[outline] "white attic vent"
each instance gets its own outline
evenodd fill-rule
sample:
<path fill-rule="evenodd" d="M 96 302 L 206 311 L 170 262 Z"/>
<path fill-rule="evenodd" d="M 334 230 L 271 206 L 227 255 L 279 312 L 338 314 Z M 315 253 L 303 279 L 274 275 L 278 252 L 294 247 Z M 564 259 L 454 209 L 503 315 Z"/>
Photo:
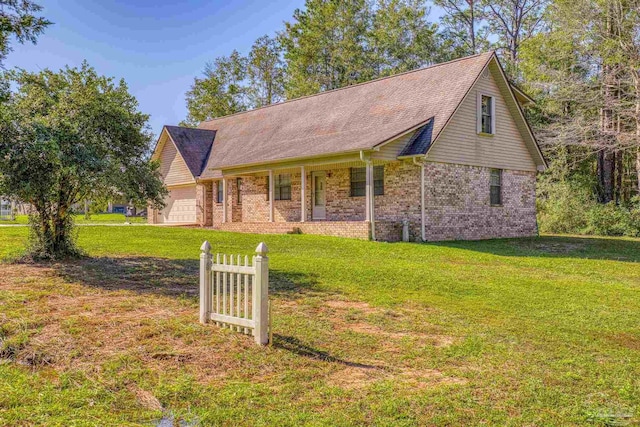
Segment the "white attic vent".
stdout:
<path fill-rule="evenodd" d="M 489 71 L 488 67 L 484 69 L 481 76 L 483 77 L 481 78 L 488 79 L 489 77 Z"/>

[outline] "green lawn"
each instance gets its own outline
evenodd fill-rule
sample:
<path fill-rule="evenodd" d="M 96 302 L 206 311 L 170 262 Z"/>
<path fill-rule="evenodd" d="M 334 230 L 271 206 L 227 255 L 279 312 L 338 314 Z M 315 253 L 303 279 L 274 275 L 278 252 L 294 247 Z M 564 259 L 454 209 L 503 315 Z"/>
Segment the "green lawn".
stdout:
<path fill-rule="evenodd" d="M 53 265 L 0 264 L 0 357 L 0 425 L 150 425 L 164 415 L 188 420 L 197 425 L 319 425 L 342 426 L 373 425 L 404 426 L 433 425 L 630 425 L 640 420 L 640 240 L 549 236 L 541 238 L 428 244 L 391 244 L 302 235 L 259 236 L 194 229 L 143 227 L 80 227 L 79 242 L 92 259 Z M 274 342 L 272 347 L 258 348 L 249 337 L 197 323 L 197 275 L 199 247 L 206 238 L 217 252 L 250 255 L 261 239 L 270 247 Z M 1 228 L 0 256 L 9 259 L 18 255 L 28 232 L 27 228 Z"/>
<path fill-rule="evenodd" d="M 126 220 L 131 223 L 145 223 L 147 222 L 146 218 L 138 217 L 126 218 L 124 214 L 106 213 L 101 213 L 99 214 L 92 214 L 88 219 L 82 214 L 74 215 L 74 221 L 78 224 L 124 224 Z M 11 224 L 9 225 L 18 224 L 23 225 L 28 223 L 28 215 L 17 215 L 14 221 L 4 220 L 0 220 L 0 225 L 5 224 Z"/>

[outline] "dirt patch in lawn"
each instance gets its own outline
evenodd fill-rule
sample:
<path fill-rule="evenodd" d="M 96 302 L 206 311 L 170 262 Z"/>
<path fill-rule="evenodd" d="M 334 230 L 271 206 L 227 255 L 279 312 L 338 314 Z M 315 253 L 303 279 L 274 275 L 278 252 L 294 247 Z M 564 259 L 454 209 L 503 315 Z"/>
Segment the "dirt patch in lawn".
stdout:
<path fill-rule="evenodd" d="M 625 332 L 621 332 L 616 334 L 607 336 L 608 340 L 613 343 L 622 347 L 634 350 L 640 351 L 640 335 Z"/>
<path fill-rule="evenodd" d="M 333 309 L 344 310 L 356 310 L 361 311 L 365 313 L 373 313 L 378 311 L 378 309 L 371 307 L 368 303 L 364 302 L 344 300 L 330 300 L 325 302 L 326 306 Z"/>
<path fill-rule="evenodd" d="M 456 341 L 453 337 L 444 335 L 430 334 L 415 332 L 390 332 L 384 330 L 378 326 L 366 323 L 356 323 L 347 325 L 347 329 L 359 333 L 382 336 L 393 339 L 414 338 L 431 342 L 435 347 L 446 347 L 451 345 Z"/>
<path fill-rule="evenodd" d="M 414 387 L 420 389 L 442 385 L 462 385 L 467 383 L 466 379 L 462 378 L 447 376 L 437 369 L 413 369 L 409 368 L 379 369 L 365 369 L 357 367 L 347 367 L 328 375 L 327 382 L 329 385 L 338 387 L 348 390 L 358 389 L 367 387 L 379 381 L 391 380 L 398 385 L 404 385 Z"/>
<path fill-rule="evenodd" d="M 141 406 L 151 410 L 160 411 L 164 409 L 160 401 L 150 392 L 142 389 L 135 384 L 130 384 L 127 388 L 136 398 Z"/>
<path fill-rule="evenodd" d="M 336 330 L 347 331 L 376 336 L 385 339 L 385 345 L 394 347 L 392 342 L 406 338 L 419 340 L 424 343 L 438 347 L 446 347 L 451 345 L 456 341 L 455 337 L 434 333 L 429 333 L 411 330 L 399 330 L 415 324 L 418 319 L 423 319 L 419 322 L 423 328 L 429 326 L 426 320 L 421 317 L 430 314 L 429 309 L 405 308 L 398 310 L 393 310 L 373 307 L 365 302 L 342 300 L 327 300 L 322 305 L 329 308 L 323 314 L 330 320 Z M 385 329 L 367 320 L 371 318 L 377 318 L 392 326 Z M 430 329 L 438 329 L 434 327 Z"/>
<path fill-rule="evenodd" d="M 103 364 L 111 360 L 131 358 L 141 361 L 152 370 L 169 372 L 184 367 L 198 379 L 206 380 L 223 377 L 238 364 L 233 359 L 220 357 L 220 353 L 211 349 L 238 351 L 237 347 L 248 347 L 252 343 L 241 336 L 231 336 L 228 340 L 215 328 L 201 327 L 197 322 L 197 305 L 191 300 L 160 295 L 148 296 L 123 288 L 131 287 L 135 289 L 135 280 L 127 285 L 125 276 L 117 278 L 117 291 L 66 282 L 54 266 L 18 265 L 0 264 L 0 275 L 3 279 L 0 289 L 22 297 L 9 308 L 17 310 L 14 318 L 5 318 L 10 340 L 24 336 L 14 357 L 15 362 L 35 368 L 49 366 L 59 371 L 76 370 L 99 372 Z M 34 279 L 38 286 L 33 285 Z"/>

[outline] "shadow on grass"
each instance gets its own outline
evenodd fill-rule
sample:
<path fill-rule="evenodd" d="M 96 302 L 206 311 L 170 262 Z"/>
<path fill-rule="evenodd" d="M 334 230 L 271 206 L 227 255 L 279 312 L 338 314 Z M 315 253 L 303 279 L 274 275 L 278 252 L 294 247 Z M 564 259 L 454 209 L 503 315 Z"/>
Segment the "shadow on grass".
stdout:
<path fill-rule="evenodd" d="M 170 259 L 151 257 L 97 257 L 52 264 L 42 264 L 42 266 L 53 267 L 61 277 L 68 281 L 106 290 L 126 290 L 141 293 L 150 293 L 168 296 L 198 298 L 199 294 L 199 260 Z M 310 292 L 316 282 L 316 278 L 300 273 L 270 270 L 270 293 L 276 295 L 285 297 Z"/>
<path fill-rule="evenodd" d="M 277 334 L 273 334 L 273 347 L 288 351 L 300 356 L 306 357 L 312 359 L 341 364 L 346 366 L 364 369 L 384 369 L 384 367 L 375 365 L 365 364 L 349 361 L 335 357 L 324 351 L 313 348 L 305 344 L 297 338 L 292 336 L 288 336 Z"/>
<path fill-rule="evenodd" d="M 478 241 L 460 241 L 427 243 L 428 245 L 448 247 L 503 256 L 518 257 L 540 257 L 608 260 L 630 262 L 640 262 L 640 239 L 569 236 L 542 236 L 540 237 L 505 239 L 497 239 Z"/>

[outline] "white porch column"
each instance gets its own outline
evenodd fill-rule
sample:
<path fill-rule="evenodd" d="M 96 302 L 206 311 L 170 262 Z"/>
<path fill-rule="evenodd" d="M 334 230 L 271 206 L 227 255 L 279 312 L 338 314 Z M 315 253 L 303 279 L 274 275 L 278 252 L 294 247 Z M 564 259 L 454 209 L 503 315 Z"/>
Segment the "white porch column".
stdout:
<path fill-rule="evenodd" d="M 269 170 L 269 221 L 272 222 L 274 221 L 274 187 L 275 189 L 273 170 Z"/>
<path fill-rule="evenodd" d="M 366 220 L 370 222 L 371 232 L 371 236 L 372 240 L 375 240 L 375 214 L 374 205 L 375 207 L 374 198 L 375 193 L 374 188 L 374 179 L 373 164 L 369 159 L 366 164 L 366 195 L 365 199 L 366 209 Z"/>
<path fill-rule="evenodd" d="M 227 187 L 226 180 L 224 177 L 222 180 L 222 222 L 225 223 L 227 222 Z"/>
<path fill-rule="evenodd" d="M 420 185 L 421 191 L 421 238 L 423 242 L 426 241 L 425 215 L 425 165 L 423 160 L 421 167 L 421 187 Z"/>
<path fill-rule="evenodd" d="M 373 186 L 372 179 L 372 165 L 370 161 L 367 161 L 366 164 L 365 175 L 366 179 L 365 200 L 365 220 L 370 222 L 371 218 L 371 194 L 372 194 L 371 190 L 372 184 Z"/>
<path fill-rule="evenodd" d="M 306 218 L 306 174 L 305 167 L 301 165 L 301 217 L 300 222 L 305 222 Z"/>

